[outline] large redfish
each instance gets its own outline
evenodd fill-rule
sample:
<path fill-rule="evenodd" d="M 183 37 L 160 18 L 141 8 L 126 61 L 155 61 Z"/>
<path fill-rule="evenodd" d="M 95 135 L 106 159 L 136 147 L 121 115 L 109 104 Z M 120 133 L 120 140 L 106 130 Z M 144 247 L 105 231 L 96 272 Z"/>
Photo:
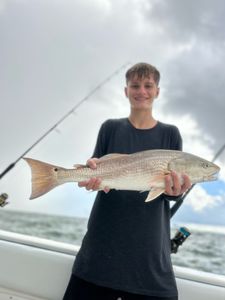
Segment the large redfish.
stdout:
<path fill-rule="evenodd" d="M 101 182 L 99 191 L 107 187 L 111 189 L 124 190 L 149 191 L 146 201 L 150 201 L 154 199 L 165 191 L 165 175 L 170 174 L 171 171 L 175 171 L 182 182 L 182 174 L 187 174 L 193 184 L 199 182 L 215 180 L 220 169 L 217 165 L 204 159 L 191 154 L 180 151 L 170 150 L 148 150 L 131 154 L 109 154 L 100 158 L 96 169 L 92 169 L 85 165 L 75 165 L 73 169 L 67 169 L 29 158 L 24 158 L 31 167 L 32 175 L 32 193 L 30 199 L 36 198 L 46 193 L 57 186 L 69 182 L 78 182 L 87 180 L 93 177 L 101 178 Z"/>

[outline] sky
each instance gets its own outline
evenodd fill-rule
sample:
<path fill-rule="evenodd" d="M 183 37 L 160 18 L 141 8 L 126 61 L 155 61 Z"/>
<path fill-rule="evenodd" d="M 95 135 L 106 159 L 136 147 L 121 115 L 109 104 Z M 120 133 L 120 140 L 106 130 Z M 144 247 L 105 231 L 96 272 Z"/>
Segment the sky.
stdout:
<path fill-rule="evenodd" d="M 210 1 L 206 0 L 191 1 L 171 0 L 84 0 L 0 0 L 0 101 L 1 107 L 0 130 L 1 149 L 0 162 L 0 173 L 19 157 L 39 138 L 73 107 L 114 72 L 118 71 L 47 137 L 25 156 L 70 168 L 76 163 L 85 163 L 92 153 L 100 125 L 105 119 L 125 117 L 129 114 L 129 105 L 124 93 L 125 82 L 124 77 L 126 69 L 136 62 L 147 62 L 156 66 L 161 72 L 160 97 L 155 101 L 154 116 L 158 120 L 178 126 L 183 138 L 184 150 L 210 160 L 225 142 L 224 128 L 225 96 L 225 74 L 223 66 L 225 59 L 225 2 L 221 0 Z M 22 159 L 0 182 L 0 193 L 8 192 L 10 204 L 3 209 L 88 217 L 96 194 L 82 190 L 74 183 L 61 186 L 36 200 L 30 201 L 30 169 Z M 215 162 L 221 166 L 219 181 L 196 185 L 175 217 L 175 221 L 193 222 L 220 225 L 225 225 L 225 152 Z"/>

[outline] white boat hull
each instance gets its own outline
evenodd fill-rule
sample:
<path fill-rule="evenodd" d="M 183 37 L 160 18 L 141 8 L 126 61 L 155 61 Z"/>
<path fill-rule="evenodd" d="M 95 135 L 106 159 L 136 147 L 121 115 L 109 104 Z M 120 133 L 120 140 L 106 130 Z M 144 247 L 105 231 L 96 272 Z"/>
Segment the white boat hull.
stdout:
<path fill-rule="evenodd" d="M 61 300 L 69 280 L 74 259 L 79 247 L 71 245 L 32 237 L 3 231 L 0 231 L 0 300 Z M 174 269 L 179 292 L 179 300 L 225 300 L 225 276 L 202 272 L 190 269 L 174 266 Z"/>

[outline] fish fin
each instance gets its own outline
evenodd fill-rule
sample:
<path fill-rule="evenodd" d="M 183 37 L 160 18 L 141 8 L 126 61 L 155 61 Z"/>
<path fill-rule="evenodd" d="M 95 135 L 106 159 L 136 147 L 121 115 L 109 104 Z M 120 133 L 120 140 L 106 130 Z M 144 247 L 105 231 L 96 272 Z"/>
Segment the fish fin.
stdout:
<path fill-rule="evenodd" d="M 46 193 L 52 189 L 60 184 L 57 179 L 57 170 L 61 168 L 50 164 L 29 158 L 24 158 L 24 159 L 29 165 L 31 169 L 32 177 L 32 192 L 30 198 L 31 199 L 37 198 L 38 197 Z"/>
<path fill-rule="evenodd" d="M 81 164 L 77 164 L 73 165 L 73 168 L 77 169 L 86 168 L 87 168 L 87 165 Z"/>
<path fill-rule="evenodd" d="M 171 173 L 171 171 L 166 170 L 164 171 L 160 174 L 156 175 L 152 177 L 151 176 L 150 182 L 150 186 L 153 187 L 157 185 L 157 183 L 162 182 L 166 181 L 165 180 L 165 176 Z"/>
<path fill-rule="evenodd" d="M 149 193 L 145 201 L 146 202 L 152 201 L 153 200 L 163 193 L 164 193 L 164 188 L 152 188 Z"/>
<path fill-rule="evenodd" d="M 164 175 L 168 175 L 172 173 L 171 172 L 170 170 L 165 170 Z"/>
<path fill-rule="evenodd" d="M 99 162 L 101 162 L 114 158 L 122 157 L 123 156 L 127 156 L 128 154 L 113 153 L 109 154 L 103 156 L 99 158 Z"/>

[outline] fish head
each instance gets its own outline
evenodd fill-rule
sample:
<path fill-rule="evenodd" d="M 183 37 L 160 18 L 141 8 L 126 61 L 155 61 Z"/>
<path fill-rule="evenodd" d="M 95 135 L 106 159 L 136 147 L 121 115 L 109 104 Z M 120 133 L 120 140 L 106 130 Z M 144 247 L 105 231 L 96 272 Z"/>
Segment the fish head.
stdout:
<path fill-rule="evenodd" d="M 215 164 L 214 163 L 199 157 L 192 155 L 185 155 L 185 153 L 184 152 L 184 156 L 173 160 L 169 163 L 169 170 L 173 170 L 179 174 L 185 174 L 189 176 L 190 180 L 194 183 L 206 181 L 210 181 L 217 180 L 218 174 L 220 170 L 220 167 Z"/>

